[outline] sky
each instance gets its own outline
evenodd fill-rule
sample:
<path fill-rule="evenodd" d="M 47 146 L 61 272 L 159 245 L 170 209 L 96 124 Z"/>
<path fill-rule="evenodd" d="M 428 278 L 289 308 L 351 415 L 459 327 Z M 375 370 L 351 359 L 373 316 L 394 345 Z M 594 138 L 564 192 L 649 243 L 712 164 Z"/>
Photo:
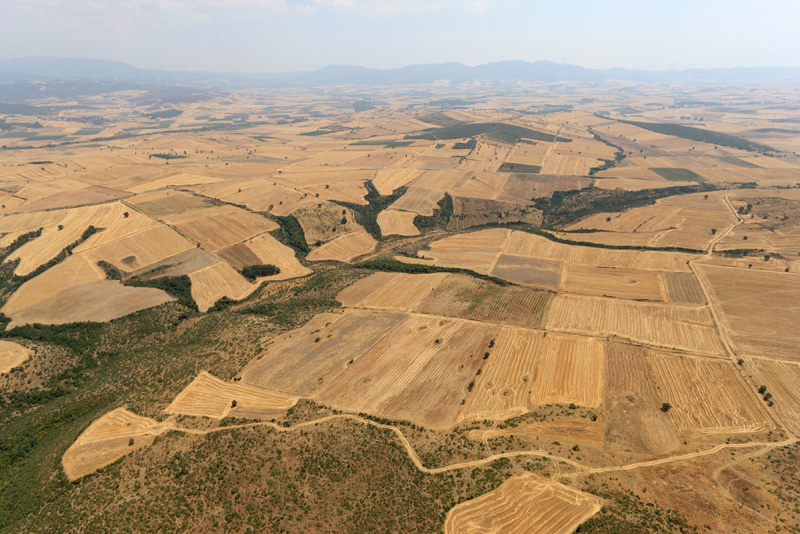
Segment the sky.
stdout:
<path fill-rule="evenodd" d="M 511 59 L 528 61 L 545 60 L 597 68 L 668 69 L 777 66 L 800 67 L 800 0 L 513 0 L 0 0 L 0 59 L 31 56 L 74 57 L 123 61 L 141 68 L 230 72 L 293 72 L 343 64 L 392 69 L 411 64 L 457 61 L 470 66 Z"/>

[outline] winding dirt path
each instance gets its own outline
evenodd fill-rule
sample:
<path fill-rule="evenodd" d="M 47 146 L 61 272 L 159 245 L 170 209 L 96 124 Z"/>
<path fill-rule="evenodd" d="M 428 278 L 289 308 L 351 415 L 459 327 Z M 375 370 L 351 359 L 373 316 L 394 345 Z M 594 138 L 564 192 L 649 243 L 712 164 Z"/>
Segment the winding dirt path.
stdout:
<path fill-rule="evenodd" d="M 570 459 L 550 454 L 542 450 L 515 451 L 495 454 L 484 458 L 451 464 L 434 468 L 424 467 L 416 451 L 401 430 L 394 426 L 380 423 L 355 415 L 347 414 L 336 414 L 286 427 L 267 421 L 227 426 L 203 430 L 185 428 L 170 424 L 169 429 L 196 435 L 202 435 L 236 429 L 266 426 L 280 432 L 290 432 L 338 419 L 344 419 L 392 431 L 404 446 L 412 462 L 419 471 L 428 474 L 438 474 L 456 470 L 473 468 L 488 464 L 500 459 L 509 459 L 523 457 L 539 457 L 551 459 L 557 468 L 554 479 L 568 478 L 603 473 L 634 470 L 643 467 L 649 467 L 696 458 L 713 454 L 726 449 L 734 449 L 758 447 L 764 447 L 749 455 L 741 457 L 737 461 L 757 456 L 775 448 L 790 445 L 798 441 L 794 436 L 780 442 L 753 442 L 733 444 L 721 444 L 707 450 L 654 460 L 633 463 L 624 465 L 592 468 Z M 566 473 L 561 472 L 560 463 L 565 463 L 574 467 L 577 471 Z M 733 464 L 728 464 L 715 472 L 715 476 L 724 469 Z"/>

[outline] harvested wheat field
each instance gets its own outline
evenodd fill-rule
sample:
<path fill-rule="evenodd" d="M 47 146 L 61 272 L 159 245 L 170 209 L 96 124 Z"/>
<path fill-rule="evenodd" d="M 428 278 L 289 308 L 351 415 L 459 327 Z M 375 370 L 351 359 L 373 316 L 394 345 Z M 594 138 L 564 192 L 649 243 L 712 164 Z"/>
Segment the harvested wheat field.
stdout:
<path fill-rule="evenodd" d="M 558 403 L 575 403 L 582 406 L 598 407 L 602 401 L 604 377 L 604 365 L 603 341 L 571 336 L 548 334 L 537 363 L 536 376 L 531 388 L 531 402 L 535 405 Z"/>
<path fill-rule="evenodd" d="M 797 349 L 800 343 L 800 273 L 780 273 L 700 264 L 699 269 L 700 276 L 704 278 L 711 293 L 712 304 L 720 310 L 724 329 L 737 348 L 744 354 L 800 361 L 800 354 Z"/>
<path fill-rule="evenodd" d="M 377 217 L 377 222 L 381 230 L 383 236 L 395 235 L 406 236 L 414 236 L 420 234 L 419 230 L 414 224 L 414 219 L 417 215 L 415 212 L 403 211 L 392 209 L 387 209 L 379 213 Z"/>
<path fill-rule="evenodd" d="M 544 338 L 541 332 L 517 328 L 504 327 L 499 331 L 495 341 L 495 347 L 490 350 L 490 356 L 483 368 L 483 372 L 477 379 L 473 392 L 469 395 L 460 415 L 460 420 L 475 420 L 486 419 L 495 420 L 506 419 L 529 412 L 533 404 L 531 400 L 532 386 L 537 377 L 537 365 Z"/>
<path fill-rule="evenodd" d="M 249 283 L 245 278 L 226 263 L 218 262 L 212 265 L 196 271 L 189 274 L 192 285 L 191 294 L 201 312 L 205 312 L 217 302 L 220 298 L 225 297 L 235 300 L 241 300 L 256 289 L 257 285 Z"/>
<path fill-rule="evenodd" d="M 76 249 L 95 262 L 103 260 L 112 264 L 124 273 L 130 273 L 144 269 L 152 265 L 195 248 L 194 244 L 166 225 L 159 225 L 94 248 L 90 248 L 81 246 Z"/>
<path fill-rule="evenodd" d="M 598 296 L 603 296 L 634 300 L 666 301 L 664 284 L 660 273 L 649 271 L 639 271 L 628 269 L 620 269 L 568 264 L 564 269 L 560 289 L 567 292 Z"/>
<path fill-rule="evenodd" d="M 491 229 L 481 231 L 455 235 L 430 243 L 430 249 L 420 253 L 423 258 L 432 260 L 437 265 L 452 267 L 461 267 L 473 270 L 485 274 L 489 272 L 494 265 L 506 241 L 512 233 L 509 229 Z"/>
<path fill-rule="evenodd" d="M 347 369 L 351 360 L 355 361 L 409 317 L 405 314 L 363 310 L 347 310 L 342 314 L 319 314 L 301 328 L 276 338 L 263 354 L 249 363 L 241 373 L 243 383 L 268 390 L 280 392 L 292 396 L 311 396 Z"/>
<path fill-rule="evenodd" d="M 706 299 L 703 290 L 694 274 L 688 273 L 664 273 L 664 277 L 667 288 L 670 301 L 675 303 L 684 304 L 693 304 L 702 305 L 706 304 Z"/>
<path fill-rule="evenodd" d="M 79 322 L 106 322 L 140 310 L 157 306 L 176 299 L 160 289 L 132 287 L 125 286 L 116 281 L 106 280 L 70 287 L 32 305 L 7 313 L 12 319 L 10 327 L 33 323 L 48 324 L 61 324 Z"/>
<path fill-rule="evenodd" d="M 452 274 L 443 279 L 418 306 L 417 311 L 428 314 L 449 316 L 480 321 L 510 324 L 528 327 L 541 327 L 543 314 L 553 296 L 551 292 L 511 286 L 506 287 L 465 275 Z"/>
<path fill-rule="evenodd" d="M 767 392 L 773 396 L 774 404 L 772 408 L 779 414 L 780 421 L 787 426 L 789 430 L 795 433 L 800 432 L 800 365 L 793 362 L 781 362 L 767 359 L 753 358 L 746 363 L 752 371 L 756 384 L 767 386 Z"/>
<path fill-rule="evenodd" d="M 574 403 L 584 406 L 599 406 L 602 400 L 603 380 L 603 341 L 556 334 L 546 334 L 530 330 L 506 327 L 500 330 L 481 375 L 477 378 L 474 390 L 468 398 L 460 415 L 461 420 L 505 419 L 529 412 L 538 405 L 553 403 Z"/>
<path fill-rule="evenodd" d="M 690 272 L 687 261 L 695 258 L 695 255 L 671 252 L 623 250 L 613 250 L 557 243 L 540 236 L 515 230 L 503 248 L 503 253 L 545 259 L 558 260 L 573 264 L 591 265 L 601 267 L 609 267 L 642 270 L 679 272 Z"/>
<path fill-rule="evenodd" d="M 77 439 L 62 456 L 64 472 L 69 480 L 75 480 L 110 464 L 137 449 L 151 444 L 154 438 L 171 428 L 170 423 L 159 423 L 149 418 L 138 416 L 123 408 L 117 408 L 92 423 Z"/>
<path fill-rule="evenodd" d="M 560 284 L 562 269 L 561 261 L 532 258 L 527 256 L 516 256 L 508 254 L 501 254 L 491 270 L 492 275 L 521 285 L 556 290 Z"/>
<path fill-rule="evenodd" d="M 389 309 L 460 318 L 486 322 L 502 323 L 533 327 L 541 326 L 543 314 L 553 294 L 549 292 L 511 286 L 502 286 L 466 275 L 442 273 L 428 274 L 412 274 L 398 273 L 388 277 L 386 273 L 377 273 L 355 283 L 340 294 L 340 301 L 347 301 L 347 305 L 364 308 Z M 360 301 L 355 301 L 354 296 L 364 294 Z"/>
<path fill-rule="evenodd" d="M 557 331 L 578 333 L 612 338 L 619 337 L 659 347 L 678 349 L 712 355 L 723 355 L 723 346 L 708 310 L 704 308 L 640 302 L 572 295 L 559 295 L 554 298 L 546 320 L 546 328 Z"/>
<path fill-rule="evenodd" d="M 663 454 L 677 450 L 681 443 L 669 416 L 660 409 L 663 400 L 651 368 L 647 349 L 618 343 L 607 343 L 606 348 L 606 384 L 604 404 L 609 429 L 607 434 L 610 446 L 652 454 Z"/>
<path fill-rule="evenodd" d="M 222 206 L 199 210 L 195 210 L 166 217 L 165 221 L 174 226 L 189 239 L 199 244 L 211 252 L 215 252 L 226 247 L 278 228 L 276 223 L 264 217 L 233 206 Z"/>
<path fill-rule="evenodd" d="M 345 410 L 365 412 L 388 418 L 408 420 L 430 428 L 448 428 L 455 424 L 462 400 L 467 396 L 467 387 L 484 361 L 481 356 L 497 330 L 495 326 L 447 318 L 413 315 L 379 341 L 324 388 L 314 399 L 324 404 Z"/>
<path fill-rule="evenodd" d="M 126 201 L 134 205 L 146 214 L 156 218 L 179 214 L 188 211 L 201 208 L 209 207 L 210 205 L 200 198 L 180 191 L 172 190 L 165 191 L 155 191 L 136 196 Z"/>
<path fill-rule="evenodd" d="M 388 209 L 411 212 L 417 214 L 427 216 L 433 216 L 435 207 L 437 209 L 437 204 L 444 196 L 444 192 L 441 190 L 418 187 L 410 187 L 407 192 L 391 205 Z"/>
<path fill-rule="evenodd" d="M 420 169 L 409 169 L 400 168 L 396 169 L 382 169 L 377 171 L 375 177 L 372 182 L 377 191 L 382 195 L 389 195 L 398 188 L 404 186 L 418 178 L 424 171 Z"/>
<path fill-rule="evenodd" d="M 445 521 L 444 530 L 446 534 L 567 534 L 573 532 L 582 523 L 598 512 L 602 506 L 602 500 L 598 497 L 555 482 L 545 480 L 532 474 L 527 474 L 511 478 L 496 489 L 475 499 L 460 504 L 449 511 Z"/>
<path fill-rule="evenodd" d="M 203 371 L 181 392 L 165 410 L 165 413 L 220 419 L 227 416 L 254 417 L 256 413 L 264 416 L 273 415 L 277 412 L 285 411 L 297 402 L 296 398 L 235 382 L 227 382 L 215 377 L 207 372 Z"/>
<path fill-rule="evenodd" d="M 383 288 L 393 279 L 401 275 L 401 273 L 377 272 L 367 277 L 362 279 L 342 290 L 335 298 L 346 307 L 357 307 L 373 293 Z"/>
<path fill-rule="evenodd" d="M 7 373 L 12 369 L 22 364 L 29 358 L 32 353 L 31 350 L 16 343 L 5 341 L 0 341 L 0 374 Z"/>
<path fill-rule="evenodd" d="M 277 266 L 281 271 L 277 274 L 263 279 L 280 280 L 305 276 L 312 271 L 301 264 L 292 249 L 281 243 L 269 234 L 263 234 L 247 241 L 222 250 L 218 253 L 220 257 L 227 261 L 232 267 L 238 270 L 248 265 L 269 264 Z"/>
<path fill-rule="evenodd" d="M 312 250 L 306 258 L 310 261 L 329 261 L 348 262 L 357 257 L 368 253 L 375 249 L 377 242 L 370 234 L 363 230 L 359 230 L 336 238 Z"/>
<path fill-rule="evenodd" d="M 397 273 L 390 278 L 382 275 L 389 273 L 376 273 L 369 277 L 361 280 L 352 286 L 357 288 L 359 286 L 372 287 L 377 280 L 384 280 L 384 285 L 364 297 L 356 306 L 365 308 L 384 309 L 391 309 L 409 312 L 418 311 L 421 304 L 442 282 L 451 275 L 447 273 L 421 274 L 417 275 L 402 273 Z"/>
<path fill-rule="evenodd" d="M 731 362 L 652 352 L 649 359 L 657 381 L 662 401 L 672 404 L 669 414 L 680 435 L 747 433 L 773 429 L 774 425 L 765 411 L 756 393 L 749 389 Z"/>

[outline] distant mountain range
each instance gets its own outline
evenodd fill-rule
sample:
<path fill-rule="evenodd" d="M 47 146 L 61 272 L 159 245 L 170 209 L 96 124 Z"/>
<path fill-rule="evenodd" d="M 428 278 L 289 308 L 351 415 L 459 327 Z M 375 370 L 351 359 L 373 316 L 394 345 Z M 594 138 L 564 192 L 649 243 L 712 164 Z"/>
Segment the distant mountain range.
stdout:
<path fill-rule="evenodd" d="M 621 69 L 587 69 L 580 66 L 543 61 L 505 61 L 470 67 L 457 62 L 415 65 L 385 70 L 354 66 L 328 66 L 318 70 L 275 74 L 265 73 L 228 73 L 177 71 L 142 69 L 121 62 L 101 60 L 66 58 L 28 57 L 0 61 L 0 84 L 6 85 L 5 91 L 0 87 L 0 95 L 9 94 L 8 85 L 28 84 L 33 81 L 60 82 L 71 81 L 85 85 L 89 82 L 109 86 L 133 83 L 162 84 L 200 84 L 210 88 L 224 88 L 240 85 L 279 87 L 304 86 L 308 87 L 341 84 L 368 85 L 403 85 L 424 84 L 445 80 L 456 84 L 481 80 L 501 83 L 518 81 L 555 83 L 560 82 L 600 83 L 612 80 L 681 82 L 692 83 L 702 82 L 717 83 L 800 82 L 800 68 L 741 68 L 676 70 L 656 71 Z"/>

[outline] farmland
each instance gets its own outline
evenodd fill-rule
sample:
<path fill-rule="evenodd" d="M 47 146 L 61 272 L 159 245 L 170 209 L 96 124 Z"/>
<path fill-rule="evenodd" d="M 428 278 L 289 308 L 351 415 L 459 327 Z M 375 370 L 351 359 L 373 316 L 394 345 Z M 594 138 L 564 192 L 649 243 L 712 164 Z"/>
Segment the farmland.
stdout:
<path fill-rule="evenodd" d="M 60 99 L 43 95 L 27 108 L 3 104 L 0 180 L 0 531 L 299 532 L 791 532 L 799 527 L 793 462 L 800 430 L 798 346 L 800 253 L 797 137 L 776 127 L 797 114 L 785 104 L 796 97 L 788 87 L 719 88 L 636 83 L 470 85 L 447 81 L 418 91 L 399 86 L 232 88 L 166 101 L 148 97 L 153 88 Z"/>
<path fill-rule="evenodd" d="M 446 534 L 483 532 L 538 533 L 569 534 L 581 523 L 599 511 L 602 502 L 597 497 L 577 491 L 566 486 L 537 479 L 531 475 L 510 479 L 494 491 L 482 497 L 463 504 L 451 510 L 445 523 Z"/>

